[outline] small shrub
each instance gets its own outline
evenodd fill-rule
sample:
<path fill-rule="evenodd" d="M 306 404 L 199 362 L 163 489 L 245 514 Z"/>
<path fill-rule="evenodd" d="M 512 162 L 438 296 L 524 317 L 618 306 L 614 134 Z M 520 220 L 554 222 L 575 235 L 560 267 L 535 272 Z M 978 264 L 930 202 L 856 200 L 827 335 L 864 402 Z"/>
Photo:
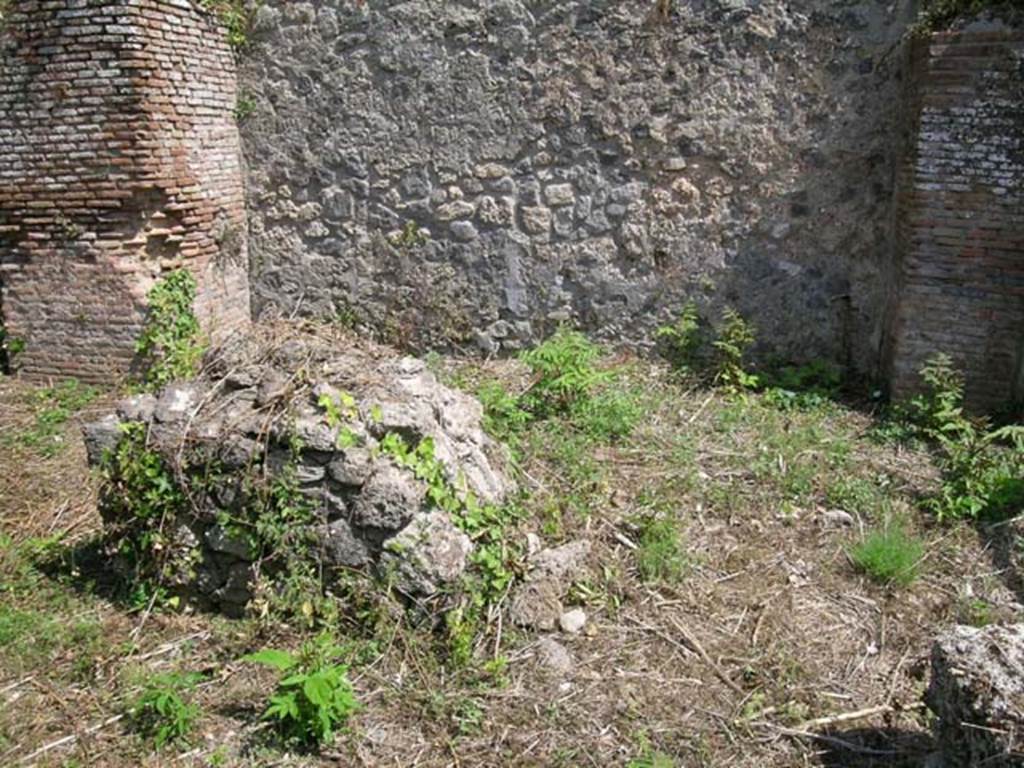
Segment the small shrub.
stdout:
<path fill-rule="evenodd" d="M 0 319 L 0 373 L 10 373 L 14 367 L 15 359 L 25 350 L 25 341 L 18 337 L 11 335 Z M 2 10 L 2 2 L 0 2 L 0 24 L 2 24 L 3 19 Z"/>
<path fill-rule="evenodd" d="M 332 643 L 329 635 L 323 634 L 304 644 L 299 654 L 295 655 L 281 650 L 267 649 L 245 656 L 242 660 L 272 667 L 282 675 L 262 717 L 275 723 L 286 741 L 307 747 L 330 742 L 338 731 L 359 708 L 345 665 L 334 663 L 336 659 L 345 653 L 344 649 Z"/>
<path fill-rule="evenodd" d="M 699 343 L 699 316 L 696 304 L 691 300 L 685 304 L 677 320 L 674 324 L 659 327 L 656 332 L 656 338 L 661 348 L 661 353 L 670 364 L 674 370 L 680 373 L 687 373 L 691 370 Z"/>
<path fill-rule="evenodd" d="M 896 523 L 892 522 L 868 534 L 863 540 L 852 547 L 849 554 L 855 565 L 875 581 L 886 584 L 908 585 L 916 579 L 920 560 L 924 552 L 924 544 L 920 539 L 906 532 L 904 528 Z"/>
<path fill-rule="evenodd" d="M 194 673 L 171 672 L 152 676 L 143 681 L 141 693 L 133 699 L 128 708 L 128 715 L 133 728 L 145 738 L 150 739 L 158 750 L 172 743 L 187 741 L 200 714 L 200 708 L 195 704 L 187 701 L 187 697 L 192 693 L 202 676 Z"/>
<path fill-rule="evenodd" d="M 580 400 L 586 399 L 597 385 L 608 381 L 608 374 L 597 370 L 595 364 L 600 356 L 600 348 L 579 332 L 561 329 L 550 338 L 535 348 L 522 353 L 521 358 L 532 370 L 534 375 L 534 383 L 521 399 L 522 405 L 537 418 L 568 413 L 572 406 Z"/>
<path fill-rule="evenodd" d="M 717 339 L 711 343 L 717 353 L 715 381 L 733 392 L 756 388 L 760 379 L 743 368 L 743 358 L 749 348 L 755 342 L 755 334 L 753 328 L 737 311 L 730 307 L 726 307 L 722 315 L 722 322 Z"/>
<path fill-rule="evenodd" d="M 637 567 L 642 580 L 646 582 L 675 582 L 683 577 L 688 564 L 677 521 L 666 516 L 651 515 L 642 520 L 636 556 Z"/>
<path fill-rule="evenodd" d="M 156 283 L 147 295 L 148 315 L 141 335 L 136 344 L 136 353 L 140 355 L 145 368 L 143 382 L 148 388 L 156 389 L 173 380 L 191 377 L 195 374 L 205 346 L 193 308 L 197 287 L 195 279 L 188 270 L 178 270 L 168 274 Z"/>
<path fill-rule="evenodd" d="M 937 354 L 928 360 L 920 372 L 926 387 L 925 392 L 911 400 L 909 412 L 920 433 L 937 447 L 937 461 L 943 476 L 940 491 L 925 503 L 941 520 L 997 516 L 1024 503 L 1024 426 L 1012 425 L 992 430 L 987 420 L 968 418 L 963 409 L 963 377 L 946 354 Z"/>

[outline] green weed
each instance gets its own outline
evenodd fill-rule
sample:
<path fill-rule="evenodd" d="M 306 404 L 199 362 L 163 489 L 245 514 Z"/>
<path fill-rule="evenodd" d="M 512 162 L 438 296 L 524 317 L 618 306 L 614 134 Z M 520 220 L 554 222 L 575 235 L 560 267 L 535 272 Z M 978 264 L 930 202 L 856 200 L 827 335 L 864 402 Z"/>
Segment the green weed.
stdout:
<path fill-rule="evenodd" d="M 561 328 L 550 338 L 535 348 L 522 353 L 521 358 L 531 369 L 534 375 L 533 384 L 521 399 L 522 406 L 536 418 L 567 414 L 575 404 L 588 398 L 595 388 L 609 379 L 609 373 L 598 370 L 595 365 L 600 356 L 600 349 L 581 333 Z"/>
<path fill-rule="evenodd" d="M 655 337 L 661 348 L 661 353 L 675 371 L 685 374 L 692 370 L 700 342 L 699 333 L 700 322 L 696 304 L 691 300 L 684 305 L 676 322 L 670 325 L 662 326 L 657 329 Z"/>
<path fill-rule="evenodd" d="M 202 676 L 194 673 L 170 672 L 151 676 L 143 680 L 141 692 L 128 704 L 129 719 L 135 731 L 145 738 L 150 739 L 157 750 L 174 743 L 187 743 L 200 713 L 199 706 L 188 700 Z"/>
<path fill-rule="evenodd" d="M 63 434 L 65 424 L 76 413 L 88 406 L 98 395 L 98 390 L 92 387 L 80 384 L 76 379 L 69 379 L 58 384 L 38 390 L 33 395 L 35 410 L 35 423 L 31 428 L 4 438 L 5 443 L 16 443 L 33 449 L 45 458 L 57 455 L 66 445 Z"/>
<path fill-rule="evenodd" d="M 237 50 L 243 48 L 247 43 L 252 17 L 251 6 L 244 0 L 202 0 L 202 6 L 207 10 L 216 14 L 225 31 L 228 43 Z"/>
<path fill-rule="evenodd" d="M 346 666 L 334 662 L 346 651 L 333 643 L 329 635 L 322 634 L 304 644 L 298 655 L 275 649 L 266 649 L 246 656 L 241 660 L 268 666 L 278 671 L 281 677 L 262 717 L 275 723 L 286 742 L 308 747 L 331 742 L 338 731 L 359 708 Z"/>
<path fill-rule="evenodd" d="M 688 567 L 688 561 L 677 520 L 666 515 L 651 514 L 641 520 L 638 546 L 635 555 L 638 572 L 644 582 L 676 582 L 682 578 Z"/>
<path fill-rule="evenodd" d="M 730 307 L 726 307 L 722 314 L 722 322 L 717 337 L 712 343 L 717 355 L 714 381 L 734 393 L 758 387 L 759 377 L 746 371 L 744 367 L 744 356 L 755 340 L 754 330 L 746 320 L 737 311 Z"/>

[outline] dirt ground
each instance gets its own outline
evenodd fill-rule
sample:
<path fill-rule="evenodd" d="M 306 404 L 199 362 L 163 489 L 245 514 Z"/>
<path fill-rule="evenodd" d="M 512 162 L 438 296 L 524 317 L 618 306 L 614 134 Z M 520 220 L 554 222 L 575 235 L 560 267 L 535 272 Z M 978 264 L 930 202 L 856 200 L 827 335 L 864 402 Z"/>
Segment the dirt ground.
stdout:
<path fill-rule="evenodd" d="M 1019 620 L 1019 607 L 984 533 L 969 525 L 937 525 L 919 503 L 937 479 L 928 454 L 871 439 L 875 419 L 866 409 L 827 401 L 808 408 L 782 408 L 757 393 L 741 397 L 670 380 L 664 367 L 628 360 L 630 385 L 643 397 L 643 416 L 627 439 L 595 440 L 556 423 L 535 426 L 522 437 L 523 518 L 512 537 L 535 533 L 547 546 L 584 539 L 593 547 L 564 602 L 587 613 L 580 633 L 547 633 L 568 651 L 572 662 L 557 668 L 542 662 L 543 635 L 511 626 L 499 604 L 476 644 L 476 664 L 456 670 L 437 649 L 437 637 L 394 606 L 375 622 L 372 634 L 354 621 L 332 630 L 351 647 L 350 672 L 361 707 L 345 732 L 317 754 L 290 754 L 276 746 L 261 715 L 274 678 L 238 658 L 262 647 L 293 648 L 310 632 L 298 624 L 146 609 L 115 596 L 108 567 L 95 544 L 102 532 L 95 501 L 99 480 L 86 466 L 79 425 L 109 411 L 116 393 L 102 392 L 41 442 L 32 438 L 45 405 L 43 387 L 0 376 L 0 765 L 95 766 L 734 766 L 922 766 L 931 749 L 928 712 L 921 705 L 932 638 L 958 621 Z M 194 697 L 202 712 L 188 743 L 158 751 L 132 729 L 126 710 L 146 676 L 174 669 L 203 673 Z M 905 586 L 876 583 L 855 567 L 848 551 L 885 517 L 896 517 L 925 544 L 916 580 Z M 638 566 L 645 519 L 670 519 L 683 547 L 679 572 L 653 579 Z M 515 366 L 496 362 L 485 367 L 441 362 L 447 377 L 470 388 L 484 376 L 515 381 Z"/>

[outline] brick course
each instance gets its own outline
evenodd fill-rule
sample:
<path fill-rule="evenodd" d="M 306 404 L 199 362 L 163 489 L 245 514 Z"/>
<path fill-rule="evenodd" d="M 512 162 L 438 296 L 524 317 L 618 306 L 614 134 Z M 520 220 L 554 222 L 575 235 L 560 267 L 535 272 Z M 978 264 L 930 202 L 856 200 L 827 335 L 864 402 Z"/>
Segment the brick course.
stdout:
<path fill-rule="evenodd" d="M 996 409 L 1020 398 L 1024 328 L 1024 30 L 943 32 L 917 45 L 912 54 L 915 75 L 911 93 L 913 143 L 899 171 L 897 222 L 897 284 L 887 357 L 891 390 L 895 397 L 905 397 L 920 388 L 918 371 L 930 354 L 941 351 L 950 354 L 966 374 L 967 401 L 977 409 Z"/>
<path fill-rule="evenodd" d="M 14 2 L 0 41 L 0 302 L 8 332 L 27 341 L 18 366 L 30 377 L 73 375 L 86 380 L 112 380 L 130 368 L 145 309 L 145 294 L 163 272 L 187 266 L 198 279 L 197 315 L 214 338 L 248 321 L 249 305 L 244 202 L 238 134 L 234 118 L 236 88 L 234 59 L 216 19 L 187 0 L 21 0 Z"/>

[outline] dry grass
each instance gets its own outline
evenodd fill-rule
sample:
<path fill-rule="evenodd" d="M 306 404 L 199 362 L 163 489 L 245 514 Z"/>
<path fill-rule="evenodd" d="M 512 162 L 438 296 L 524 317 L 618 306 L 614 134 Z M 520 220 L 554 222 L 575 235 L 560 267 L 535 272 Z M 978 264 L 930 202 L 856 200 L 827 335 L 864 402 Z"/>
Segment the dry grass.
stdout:
<path fill-rule="evenodd" d="M 973 528 L 936 528 L 914 505 L 935 476 L 926 456 L 871 443 L 869 416 L 840 406 L 784 414 L 752 398 L 744 404 L 705 389 L 686 390 L 667 381 L 662 370 L 637 362 L 631 375 L 647 394 L 646 417 L 630 438 L 611 446 L 579 438 L 566 428 L 537 428 L 524 439 L 523 478 L 530 492 L 524 526 L 553 543 L 587 537 L 594 549 L 570 596 L 590 617 L 582 634 L 558 637 L 576 659 L 571 674 L 555 674 L 537 663 L 537 636 L 495 622 L 477 645 L 482 656 L 507 660 L 501 674 L 449 668 L 438 653 L 438 638 L 400 614 L 384 613 L 370 638 L 354 623 L 341 629 L 357 660 L 351 673 L 364 708 L 345 737 L 319 755 L 289 756 L 275 750 L 258 718 L 272 681 L 266 673 L 235 661 L 244 653 L 265 646 L 294 647 L 303 633 L 294 627 L 192 614 L 140 615 L 104 586 L 102 562 L 90 561 L 83 546 L 99 534 L 95 489 L 76 433 L 80 420 L 105 412 L 114 396 L 107 394 L 65 425 L 67 448 L 48 460 L 9 439 L 0 445 L 0 640 L 5 629 L 16 641 L 0 647 L 0 764 L 119 766 L 291 765 L 446 766 L 621 766 L 657 751 L 681 766 L 820 766 L 919 765 L 930 746 L 920 701 L 931 639 L 963 612 L 965 594 L 986 601 L 997 618 L 1017 609 Z M 191 748 L 155 755 L 119 720 L 139 670 L 206 672 L 198 697 L 204 713 Z M 857 571 L 846 556 L 848 546 L 892 507 L 927 544 L 918 580 L 905 589 L 879 587 Z M 652 511 L 678 520 L 688 566 L 680 581 L 643 582 L 636 565 L 637 522 Z M 878 490 L 877 503 L 856 511 L 852 527 L 830 520 L 826 498 L 837 479 L 853 477 Z M 24 429 L 34 420 L 30 385 L 0 378 L 0 429 L 6 436 Z M 485 376 L 522 377 L 515 365 L 492 364 L 485 370 L 445 365 L 465 383 Z M 833 725 L 810 721 L 863 710 L 875 713 Z"/>

